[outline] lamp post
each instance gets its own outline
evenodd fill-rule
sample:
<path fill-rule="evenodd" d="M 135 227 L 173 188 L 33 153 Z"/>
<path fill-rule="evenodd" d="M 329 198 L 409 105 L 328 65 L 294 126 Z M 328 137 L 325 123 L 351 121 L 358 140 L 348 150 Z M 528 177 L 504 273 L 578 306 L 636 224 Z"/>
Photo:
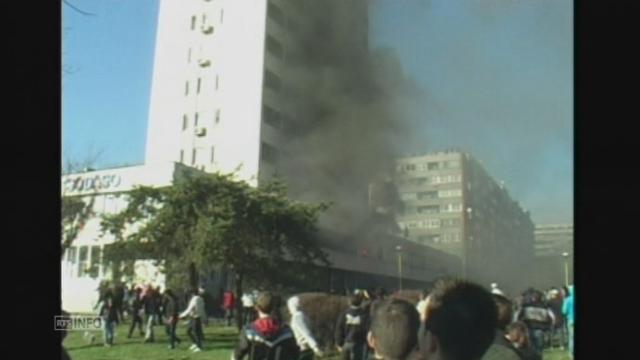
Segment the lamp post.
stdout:
<path fill-rule="evenodd" d="M 402 247 L 401 245 L 397 245 L 396 248 L 396 250 L 398 254 L 398 276 L 399 286 L 399 290 L 402 290 Z"/>
<path fill-rule="evenodd" d="M 466 211 L 466 215 L 463 214 L 464 219 L 463 237 L 462 251 L 463 273 L 463 278 L 466 279 L 468 270 L 468 251 L 469 243 L 473 238 L 469 235 L 470 233 L 469 229 L 470 225 L 470 221 L 472 217 L 472 207 L 468 207 L 464 210 Z"/>
<path fill-rule="evenodd" d="M 569 261 L 568 263 L 569 253 L 567 252 L 563 252 L 562 255 L 564 259 L 565 271 L 565 286 L 569 287 Z"/>

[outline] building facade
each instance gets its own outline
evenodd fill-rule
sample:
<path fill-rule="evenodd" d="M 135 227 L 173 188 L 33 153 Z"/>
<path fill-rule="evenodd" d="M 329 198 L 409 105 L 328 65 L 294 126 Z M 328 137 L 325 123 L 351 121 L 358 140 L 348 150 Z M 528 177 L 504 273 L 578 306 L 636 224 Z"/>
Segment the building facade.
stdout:
<path fill-rule="evenodd" d="M 551 286 L 559 286 L 573 283 L 573 241 L 574 237 L 572 224 L 537 224 L 535 230 L 535 258 L 536 278 L 535 282 L 536 286 L 543 288 L 547 288 Z"/>
<path fill-rule="evenodd" d="M 526 280 L 533 258 L 533 236 L 534 226 L 528 212 L 512 199 L 503 184 L 497 182 L 487 173 L 481 163 L 466 153 L 455 151 L 448 151 L 397 159 L 395 179 L 404 207 L 397 221 L 407 237 L 416 242 L 433 247 L 460 258 L 462 263 L 462 272 L 466 277 L 483 283 L 498 282 L 503 287 L 517 291 Z"/>
<path fill-rule="evenodd" d="M 344 33 L 341 37 L 350 47 L 367 49 L 367 1 L 357 0 L 347 2 L 327 1 L 322 4 L 312 1 L 272 0 L 164 0 L 160 2 L 146 148 L 145 163 L 176 161 L 208 172 L 237 172 L 238 176 L 254 185 L 260 180 L 277 174 L 280 160 L 285 157 L 284 146 L 293 136 L 297 124 L 307 121 L 308 112 L 298 106 L 296 99 L 306 95 L 292 90 L 297 82 L 304 81 L 304 76 L 299 76 L 306 39 L 303 34 L 316 30 L 309 28 L 318 21 L 311 21 L 331 14 L 332 9 L 346 7 L 349 21 L 363 24 L 361 33 Z"/>
<path fill-rule="evenodd" d="M 80 197 L 86 203 L 92 205 L 90 217 L 80 228 L 77 236 L 63 256 L 61 265 L 62 303 L 63 309 L 73 312 L 91 312 L 98 298 L 97 287 L 103 279 L 112 280 L 112 266 L 103 261 L 104 248 L 116 240 L 109 234 L 102 234 L 100 223 L 103 215 L 119 213 L 127 206 L 126 195 L 135 186 L 141 185 L 150 186 L 170 186 L 176 178 L 193 169 L 176 163 L 157 164 L 108 169 L 64 175 L 61 180 L 61 192 L 63 196 Z M 124 277 L 119 280 L 141 284 L 149 284 L 165 287 L 165 276 L 152 259 L 138 259 L 133 263 L 135 274 L 130 278 Z"/>
<path fill-rule="evenodd" d="M 113 265 L 106 263 L 103 258 L 104 249 L 115 241 L 112 235 L 102 233 L 100 223 L 103 215 L 119 213 L 127 207 L 127 193 L 137 186 L 169 187 L 178 179 L 188 173 L 203 173 L 199 170 L 179 163 L 170 162 L 163 164 L 143 165 L 83 172 L 65 175 L 61 179 L 61 192 L 63 196 L 78 197 L 91 206 L 92 211 L 90 217 L 81 227 L 76 238 L 61 259 L 62 306 L 64 310 L 76 313 L 91 313 L 98 299 L 98 286 L 104 280 L 138 284 L 148 284 L 165 288 L 166 280 L 161 259 L 136 259 L 131 261 L 132 273 L 122 271 L 120 278 L 114 280 Z M 398 287 L 401 278 L 405 287 L 423 287 L 442 276 L 455 275 L 460 266 L 458 258 L 429 247 L 418 245 L 383 231 L 376 231 L 372 225 L 363 227 L 365 231 L 349 236 L 325 230 L 321 231 L 320 245 L 326 253 L 331 264 L 326 273 L 326 281 L 313 285 L 313 289 L 326 291 L 381 286 L 392 288 Z M 226 271 L 212 267 L 201 274 L 201 285 L 214 295 L 220 288 L 233 288 L 233 277 Z M 128 264 L 116 264 L 121 270 Z"/>

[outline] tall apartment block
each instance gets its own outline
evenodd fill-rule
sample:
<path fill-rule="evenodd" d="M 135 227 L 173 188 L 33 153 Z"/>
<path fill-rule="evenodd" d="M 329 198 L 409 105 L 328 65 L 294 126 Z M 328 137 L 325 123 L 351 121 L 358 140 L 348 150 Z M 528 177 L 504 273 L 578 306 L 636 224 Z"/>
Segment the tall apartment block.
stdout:
<path fill-rule="evenodd" d="M 535 285 L 542 288 L 564 285 L 567 281 L 573 283 L 573 241 L 574 237 L 572 224 L 538 224 L 535 228 L 535 258 L 536 278 Z"/>
<path fill-rule="evenodd" d="M 517 290 L 525 283 L 533 255 L 533 242 L 534 226 L 528 212 L 522 209 L 518 203 L 511 198 L 504 186 L 493 179 L 479 162 L 468 154 L 455 151 L 449 151 L 397 159 L 395 179 L 404 207 L 397 220 L 406 237 L 416 242 L 436 248 L 461 258 L 463 267 L 462 272 L 466 277 L 483 282 L 499 282 L 502 286 Z"/>
<path fill-rule="evenodd" d="M 332 45 L 367 49 L 367 2 L 359 0 L 345 2 L 333 1 L 326 2 L 281 0 L 162 0 L 160 4 L 150 106 L 145 163 L 175 161 L 208 172 L 220 171 L 226 173 L 236 171 L 239 177 L 254 185 L 261 179 L 271 176 L 278 172 L 279 163 L 287 158 L 284 145 L 295 133 L 296 124 L 311 120 L 295 106 L 296 99 L 306 94 L 292 93 L 293 82 L 300 81 L 299 72 L 300 52 L 309 47 L 305 34 L 331 30 L 313 27 L 322 26 L 321 18 L 348 13 L 348 22 L 360 24 L 361 32 L 341 34 L 345 43 Z"/>

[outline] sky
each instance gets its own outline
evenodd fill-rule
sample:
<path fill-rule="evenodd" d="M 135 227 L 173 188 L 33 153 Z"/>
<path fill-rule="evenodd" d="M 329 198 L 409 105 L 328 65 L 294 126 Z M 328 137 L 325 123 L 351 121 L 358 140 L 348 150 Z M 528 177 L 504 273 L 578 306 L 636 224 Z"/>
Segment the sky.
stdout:
<path fill-rule="evenodd" d="M 454 147 L 467 151 L 483 163 L 488 172 L 498 181 L 503 181 L 510 194 L 529 211 L 535 223 L 565 223 L 573 221 L 573 2 L 568 0 L 371 0 L 370 19 L 370 46 L 391 48 L 397 55 L 407 76 L 413 79 L 424 95 L 423 108 L 413 115 L 424 125 L 423 144 L 416 152 L 434 151 Z M 62 83 L 62 159 L 79 161 L 96 156 L 95 166 L 99 168 L 143 163 L 158 6 L 158 0 L 68 0 L 76 7 L 95 16 L 83 15 L 63 5 L 62 31 L 64 72 Z"/>

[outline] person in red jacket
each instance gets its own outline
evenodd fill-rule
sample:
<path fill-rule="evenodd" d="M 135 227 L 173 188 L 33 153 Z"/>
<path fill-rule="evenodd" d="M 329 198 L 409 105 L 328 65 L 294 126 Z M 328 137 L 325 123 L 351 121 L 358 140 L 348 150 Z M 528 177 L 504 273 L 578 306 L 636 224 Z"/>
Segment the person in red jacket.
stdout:
<path fill-rule="evenodd" d="M 223 298 L 223 307 L 225 311 L 225 317 L 227 321 L 227 326 L 231 326 L 231 321 L 233 317 L 233 312 L 235 305 L 235 298 L 234 293 L 230 290 L 228 290 L 224 293 Z"/>

